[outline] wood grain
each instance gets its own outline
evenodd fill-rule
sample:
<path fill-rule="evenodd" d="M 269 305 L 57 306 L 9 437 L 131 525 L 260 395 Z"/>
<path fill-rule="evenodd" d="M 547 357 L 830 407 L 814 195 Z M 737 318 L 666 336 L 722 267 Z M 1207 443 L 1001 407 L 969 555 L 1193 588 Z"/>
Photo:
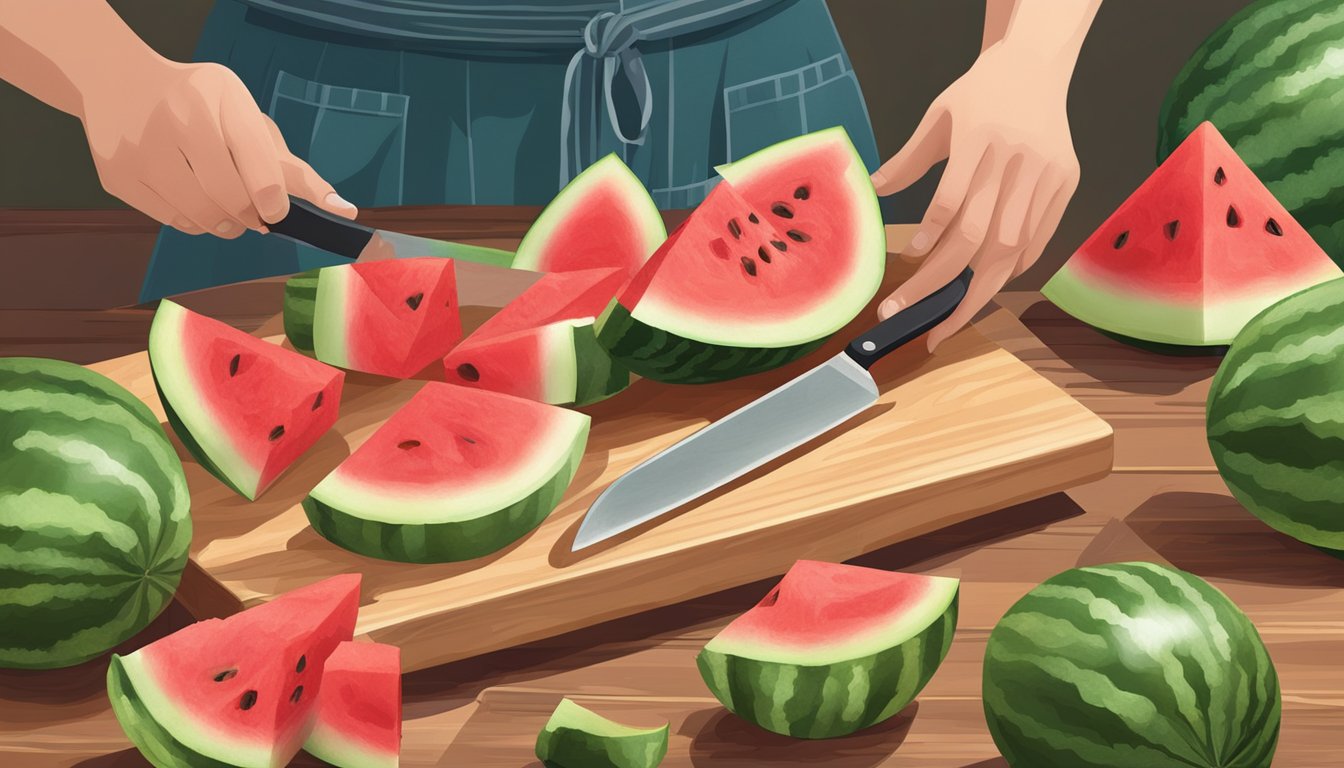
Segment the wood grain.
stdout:
<path fill-rule="evenodd" d="M 348 553 L 313 533 L 299 504 L 307 490 L 357 447 L 421 385 L 357 375 L 348 378 L 338 426 L 255 504 L 241 500 L 184 454 L 193 502 L 193 571 L 180 589 L 180 599 L 199 616 L 225 614 L 329 575 L 356 571 L 365 574 L 358 632 L 400 646 L 406 670 L 421 669 L 614 619 L 781 573 L 799 557 L 841 560 L 1101 476 L 1111 467 L 1111 427 L 998 346 L 968 328 L 930 356 L 915 343 L 877 369 L 882 395 L 876 406 L 843 426 L 660 522 L 577 554 L 570 551 L 577 526 L 596 495 L 625 470 L 815 364 L 872 321 L 867 311 L 826 350 L 785 370 L 711 387 L 673 387 L 645 380 L 615 398 L 588 409 L 594 420 L 587 452 L 564 502 L 539 528 L 503 551 L 466 563 L 435 565 L 388 563 Z M 92 366 L 128 387 L 161 415 L 144 353 Z M 481 292 L 466 286 L 463 293 L 479 305 Z M 505 290 L 485 299 L 507 298 Z"/>

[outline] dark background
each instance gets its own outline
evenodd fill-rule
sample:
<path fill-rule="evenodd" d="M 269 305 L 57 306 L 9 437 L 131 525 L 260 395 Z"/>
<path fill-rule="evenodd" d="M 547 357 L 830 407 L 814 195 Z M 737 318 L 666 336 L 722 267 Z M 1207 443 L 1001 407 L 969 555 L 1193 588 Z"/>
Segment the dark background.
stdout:
<path fill-rule="evenodd" d="M 1249 0 L 1105 0 L 1082 53 L 1072 85 L 1070 104 L 1072 132 L 1082 168 L 1082 182 L 1068 214 L 1038 267 L 1019 280 L 1016 288 L 1038 287 L 1153 168 L 1157 115 L 1167 85 L 1202 39 Z M 862 83 L 882 154 L 889 155 L 901 146 L 933 98 L 971 64 L 979 50 L 984 0 L 830 0 L 830 7 Z M 0 208 L 103 208 L 121 205 L 100 189 L 78 122 L 39 103 L 6 84 L 0 82 Z M 112 0 L 112 5 L 157 50 L 171 58 L 188 59 L 211 0 Z M 913 195 L 928 195 L 927 183 Z"/>

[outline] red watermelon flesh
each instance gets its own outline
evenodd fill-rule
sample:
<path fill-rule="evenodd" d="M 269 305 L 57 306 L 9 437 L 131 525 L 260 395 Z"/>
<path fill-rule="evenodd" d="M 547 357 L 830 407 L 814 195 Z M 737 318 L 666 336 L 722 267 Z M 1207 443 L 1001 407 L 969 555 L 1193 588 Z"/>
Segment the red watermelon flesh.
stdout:
<path fill-rule="evenodd" d="M 359 574 L 333 577 L 287 593 L 271 601 L 225 619 L 203 620 L 146 646 L 123 658 L 114 656 L 108 678 L 117 677 L 114 706 L 124 727 L 143 752 L 146 732 L 134 724 L 149 718 L 177 742 L 175 747 L 238 766 L 284 766 L 300 748 L 312 728 L 312 711 L 320 696 L 325 662 L 341 642 L 352 639 L 359 603 Z"/>
<path fill-rule="evenodd" d="M 1226 345 L 1252 316 L 1291 293 L 1342 275 L 1340 270 L 1254 175 L 1211 123 L 1205 122 L 1098 228 L 1042 290 L 1044 294 L 1064 310 L 1101 329 L 1145 341 L 1196 346 Z"/>
<path fill-rule="evenodd" d="M 322 682 L 322 691 L 317 700 L 313 730 L 303 748 L 311 754 L 339 768 L 394 768 L 398 765 L 402 727 L 402 703 L 400 653 L 398 647 L 377 643 L 345 642 L 340 644 L 326 662 Z"/>
<path fill-rule="evenodd" d="M 149 353 L 153 373 L 172 426 L 187 447 L 202 464 L 249 499 L 254 499 L 335 424 L 338 414 L 344 374 L 324 364 L 165 300 L 157 310 L 150 336 Z"/>
<path fill-rule="evenodd" d="M 626 274 L 622 269 L 602 268 L 545 275 L 483 324 L 464 341 L 463 345 L 523 330 L 530 330 L 552 322 L 595 317 L 600 314 L 626 281 Z"/>

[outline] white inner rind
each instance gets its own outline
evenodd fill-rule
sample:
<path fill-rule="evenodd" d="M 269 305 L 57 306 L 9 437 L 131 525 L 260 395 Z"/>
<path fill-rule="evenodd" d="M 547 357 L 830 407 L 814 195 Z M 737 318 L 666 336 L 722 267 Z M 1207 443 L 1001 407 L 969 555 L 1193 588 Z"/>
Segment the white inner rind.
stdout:
<path fill-rule="evenodd" d="M 314 356 L 322 362 L 343 368 L 350 368 L 347 322 L 352 319 L 348 304 L 351 288 L 350 283 L 357 278 L 355 270 L 347 266 L 321 269 L 318 274 L 313 319 L 313 342 Z"/>
<path fill-rule="evenodd" d="M 399 752 L 385 752 L 375 751 L 365 743 L 348 737 L 323 721 L 317 720 L 303 750 L 323 761 L 346 768 L 396 768 L 399 763 Z"/>

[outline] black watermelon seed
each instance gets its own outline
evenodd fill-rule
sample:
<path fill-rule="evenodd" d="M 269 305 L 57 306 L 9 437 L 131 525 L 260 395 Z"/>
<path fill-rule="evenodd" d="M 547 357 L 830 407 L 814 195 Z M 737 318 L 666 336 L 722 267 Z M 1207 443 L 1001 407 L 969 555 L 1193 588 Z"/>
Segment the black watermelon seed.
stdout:
<path fill-rule="evenodd" d="M 1164 227 L 1165 234 L 1168 240 L 1173 240 L 1176 238 L 1180 224 L 1179 220 L 1174 220 L 1167 223 Z"/>
<path fill-rule="evenodd" d="M 255 690 L 248 690 L 242 695 L 239 706 L 243 710 L 248 710 L 254 706 L 258 697 L 258 692 Z"/>
<path fill-rule="evenodd" d="M 758 256 L 761 261 L 768 264 L 771 263 L 771 257 L 769 251 L 763 246 L 758 249 Z"/>
<path fill-rule="evenodd" d="M 741 259 L 742 266 L 749 275 L 754 276 L 757 274 L 757 269 L 755 261 L 749 257 L 743 256 Z"/>
<path fill-rule="evenodd" d="M 411 439 L 400 442 L 397 447 L 403 450 L 409 450 L 420 446 L 421 442 L 417 440 Z"/>
<path fill-rule="evenodd" d="M 1266 221 L 1265 230 L 1275 236 L 1283 237 L 1283 230 L 1277 221 L 1271 217 Z"/>
<path fill-rule="evenodd" d="M 278 425 L 270 432 L 268 438 L 271 442 L 279 439 L 285 434 L 285 429 L 283 425 Z"/>
<path fill-rule="evenodd" d="M 424 297 L 424 293 L 418 293 L 409 297 L 405 300 L 407 305 L 414 311 L 418 309 Z"/>
<path fill-rule="evenodd" d="M 1233 206 L 1229 206 L 1227 211 L 1226 222 L 1229 227 L 1239 227 L 1241 222 L 1238 214 Z"/>
<path fill-rule="evenodd" d="M 316 397 L 313 403 L 312 408 L 314 411 L 320 408 L 323 403 L 324 397 L 324 392 L 319 392 Z"/>
<path fill-rule="evenodd" d="M 222 682 L 230 679 L 236 676 L 238 671 L 235 667 L 216 674 L 213 678 L 215 682 Z"/>
<path fill-rule="evenodd" d="M 787 243 L 783 241 L 771 240 L 770 243 L 775 249 L 781 252 L 786 252 L 788 248 Z"/>
<path fill-rule="evenodd" d="M 759 224 L 759 219 L 755 213 L 751 213 L 748 217 L 749 222 L 753 224 Z"/>
<path fill-rule="evenodd" d="M 294 690 L 291 695 L 290 700 L 293 703 L 298 703 L 302 695 L 304 689 L 304 685 L 298 685 Z"/>
<path fill-rule="evenodd" d="M 793 210 L 788 204 L 781 202 L 775 202 L 771 208 L 772 213 L 782 218 L 789 219 L 793 218 L 794 214 Z"/>
<path fill-rule="evenodd" d="M 742 232 L 740 225 L 736 219 L 731 219 L 726 226 L 735 239 L 740 239 Z"/>
<path fill-rule="evenodd" d="M 302 673 L 306 667 L 306 655 L 301 655 L 301 656 L 296 665 L 296 673 Z"/>
<path fill-rule="evenodd" d="M 758 605 L 761 607 L 770 607 L 775 605 L 778 601 L 780 594 L 780 588 L 777 586 L 761 600 Z"/>
<path fill-rule="evenodd" d="M 800 200 L 807 200 L 810 196 L 810 190 L 805 186 L 798 186 L 793 193 L 794 198 Z"/>
<path fill-rule="evenodd" d="M 1221 186 L 1226 183 L 1226 175 L 1224 170 L 1222 167 L 1218 167 L 1215 172 L 1214 177 L 1214 184 Z"/>
<path fill-rule="evenodd" d="M 789 238 L 797 242 L 808 242 L 812 238 L 806 233 L 799 230 L 789 230 L 785 233 Z"/>
<path fill-rule="evenodd" d="M 240 354 L 236 354 L 231 358 L 229 366 L 229 374 L 231 378 L 236 375 L 239 369 L 241 358 Z"/>
<path fill-rule="evenodd" d="M 1120 233 L 1115 239 L 1113 244 L 1113 248 L 1118 249 L 1122 248 L 1127 242 L 1129 234 L 1128 230 L 1127 230 Z"/>
<path fill-rule="evenodd" d="M 475 382 L 480 380 L 480 373 L 474 366 L 468 363 L 465 363 L 458 366 L 457 371 L 458 375 L 463 379 L 467 381 Z"/>
<path fill-rule="evenodd" d="M 473 445 L 477 443 L 477 441 L 471 438 L 466 436 L 462 436 L 461 439 L 468 443 Z"/>

